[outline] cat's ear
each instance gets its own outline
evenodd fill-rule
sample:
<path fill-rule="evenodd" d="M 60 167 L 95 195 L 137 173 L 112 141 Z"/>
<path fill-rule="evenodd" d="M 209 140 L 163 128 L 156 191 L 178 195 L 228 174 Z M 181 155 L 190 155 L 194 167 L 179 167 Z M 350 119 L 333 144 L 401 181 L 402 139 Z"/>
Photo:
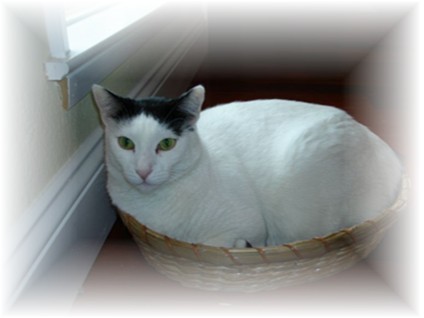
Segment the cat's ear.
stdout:
<path fill-rule="evenodd" d="M 197 85 L 185 93 L 180 97 L 182 101 L 181 102 L 180 106 L 179 106 L 181 110 L 190 115 L 190 120 L 189 124 L 192 125 L 196 123 L 199 117 L 202 105 L 204 101 L 205 95 L 205 88 L 201 85 Z"/>
<path fill-rule="evenodd" d="M 98 108 L 100 111 L 102 118 L 105 123 L 115 114 L 117 109 L 119 105 L 117 98 L 118 97 L 106 89 L 99 85 L 93 85 L 92 90 L 93 96 Z"/>

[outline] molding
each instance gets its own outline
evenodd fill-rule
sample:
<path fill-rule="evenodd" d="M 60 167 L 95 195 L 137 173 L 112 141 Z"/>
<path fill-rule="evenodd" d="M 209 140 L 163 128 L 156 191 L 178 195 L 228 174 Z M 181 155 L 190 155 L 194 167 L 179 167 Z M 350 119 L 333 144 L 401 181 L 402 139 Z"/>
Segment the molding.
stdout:
<path fill-rule="evenodd" d="M 11 235 L 12 239 L 8 246 L 9 258 L 5 269 L 14 275 L 9 275 L 8 286 L 6 291 L 9 296 L 9 303 L 13 304 L 41 275 L 51 268 L 52 264 L 71 247 L 87 238 L 91 239 L 101 246 L 115 220 L 115 214 L 109 202 L 104 184 L 104 178 L 102 130 L 98 127 L 89 137 L 55 176 L 37 200 L 25 213 Z M 92 209 L 97 206 L 102 209 L 100 214 L 98 209 Z M 94 249 L 93 253 L 98 254 Z M 98 231 L 99 226 L 102 230 Z"/>

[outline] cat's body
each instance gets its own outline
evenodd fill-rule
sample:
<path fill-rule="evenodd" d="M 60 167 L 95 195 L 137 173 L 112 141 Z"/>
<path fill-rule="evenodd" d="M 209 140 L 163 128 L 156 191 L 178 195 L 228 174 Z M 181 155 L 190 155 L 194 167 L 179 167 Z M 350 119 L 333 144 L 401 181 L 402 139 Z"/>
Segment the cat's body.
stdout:
<path fill-rule="evenodd" d="M 114 204 L 152 229 L 176 239 L 196 243 L 228 247 L 243 247 L 248 243 L 254 246 L 274 245 L 324 235 L 373 217 L 392 202 L 400 184 L 402 169 L 399 161 L 391 149 L 376 136 L 345 113 L 335 108 L 282 100 L 261 100 L 223 105 L 202 112 L 197 121 L 204 92 L 202 87 L 196 87 L 184 95 L 173 105 L 188 116 L 180 115 L 171 121 L 166 113 L 161 123 L 157 114 L 150 114 L 148 110 L 138 113 L 112 116 L 120 99 L 98 87 L 94 90 L 106 128 L 106 158 L 108 174 L 108 189 Z M 135 142 L 132 150 L 126 150 L 119 146 L 116 139 L 123 135 Z M 158 142 L 171 138 L 177 140 L 171 150 L 159 151 Z"/>

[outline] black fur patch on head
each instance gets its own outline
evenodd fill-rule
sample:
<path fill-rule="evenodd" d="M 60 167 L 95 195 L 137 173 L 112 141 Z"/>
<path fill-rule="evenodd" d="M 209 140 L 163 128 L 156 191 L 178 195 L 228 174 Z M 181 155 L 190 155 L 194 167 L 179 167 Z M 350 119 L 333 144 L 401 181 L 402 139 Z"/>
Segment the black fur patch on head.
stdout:
<path fill-rule="evenodd" d="M 179 136 L 186 130 L 192 131 L 193 129 L 189 123 L 193 116 L 193 115 L 183 111 L 180 106 L 183 102 L 184 96 L 176 99 L 171 99 L 159 97 L 152 97 L 135 100 L 114 95 L 116 102 L 119 104 L 115 111 L 111 116 L 115 121 L 123 121 L 130 120 L 142 114 L 153 117 L 156 120 L 161 124 L 165 126 Z"/>

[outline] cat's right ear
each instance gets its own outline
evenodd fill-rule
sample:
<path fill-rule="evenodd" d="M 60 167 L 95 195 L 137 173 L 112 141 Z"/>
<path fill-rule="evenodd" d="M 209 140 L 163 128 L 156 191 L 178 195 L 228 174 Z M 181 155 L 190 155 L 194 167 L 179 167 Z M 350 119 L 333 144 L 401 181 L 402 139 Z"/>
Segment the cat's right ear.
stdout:
<path fill-rule="evenodd" d="M 189 115 L 189 124 L 194 125 L 198 119 L 200 114 L 201 108 L 204 101 L 205 95 L 205 88 L 201 85 L 197 85 L 181 96 L 182 102 L 180 105 L 180 107 L 183 111 Z"/>
<path fill-rule="evenodd" d="M 111 118 L 116 111 L 117 103 L 116 96 L 112 93 L 106 89 L 99 85 L 93 85 L 92 90 L 93 96 L 101 115 L 103 122 L 106 124 Z"/>

